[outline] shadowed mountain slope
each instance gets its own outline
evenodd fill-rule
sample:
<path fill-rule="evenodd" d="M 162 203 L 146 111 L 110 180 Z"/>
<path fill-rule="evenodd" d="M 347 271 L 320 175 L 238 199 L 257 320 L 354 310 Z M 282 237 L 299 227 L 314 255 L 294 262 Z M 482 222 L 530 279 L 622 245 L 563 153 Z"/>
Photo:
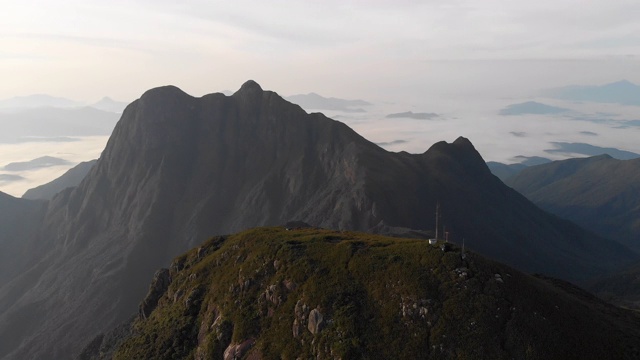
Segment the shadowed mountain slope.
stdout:
<path fill-rule="evenodd" d="M 278 225 L 293 219 L 332 229 L 387 231 L 392 228 L 435 229 L 435 203 L 441 203 L 441 220 L 454 241 L 466 240 L 467 247 L 528 272 L 541 272 L 577 282 L 611 272 L 639 259 L 637 255 L 617 244 L 598 237 L 541 210 L 493 176 L 469 140 L 461 138 L 452 143 L 439 142 L 422 154 L 390 153 L 369 142 L 343 124 L 319 114 L 308 114 L 271 91 L 263 91 L 257 83 L 249 80 L 232 97 L 218 93 L 195 98 L 172 86 L 149 90 L 126 108 L 99 160 L 77 187 L 61 191 L 49 203 L 37 246 L 43 255 L 31 264 L 31 270 L 14 279 L 9 287 L 0 283 L 0 304 L 9 304 L 0 309 L 0 355 L 9 359 L 66 358 L 78 352 L 88 338 L 117 324 L 130 316 L 145 293 L 150 276 L 176 256 L 214 234 L 231 233 L 255 226 Z"/>
<path fill-rule="evenodd" d="M 540 207 L 602 235 L 615 240 L 640 252 L 640 159 L 628 160 L 618 160 L 605 155 L 588 158 L 564 160 L 525 169 L 505 182 L 526 196 Z"/>
<path fill-rule="evenodd" d="M 510 164 L 505 164 L 503 163 L 490 161 L 486 163 L 492 173 L 504 182 L 507 179 L 513 176 L 521 171 L 528 166 L 520 163 Z"/>
<path fill-rule="evenodd" d="M 31 257 L 30 254 L 38 250 L 29 246 L 36 240 L 41 222 L 45 212 L 46 206 L 44 202 L 27 200 L 16 198 L 4 193 L 0 192 L 0 284 L 6 284 L 16 275 L 24 271 L 27 265 L 24 260 Z M 0 309 L 6 308 L 5 304 L 0 302 Z"/>
<path fill-rule="evenodd" d="M 598 279 L 587 284 L 586 288 L 605 300 L 617 305 L 637 310 L 640 310 L 640 262 L 632 266 L 614 274 Z"/>

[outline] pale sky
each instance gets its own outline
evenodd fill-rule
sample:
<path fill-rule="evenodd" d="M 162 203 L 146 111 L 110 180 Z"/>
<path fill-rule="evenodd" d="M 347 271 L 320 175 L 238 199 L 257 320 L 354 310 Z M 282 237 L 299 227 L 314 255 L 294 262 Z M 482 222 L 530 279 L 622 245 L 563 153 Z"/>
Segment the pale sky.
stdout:
<path fill-rule="evenodd" d="M 487 89 L 507 93 L 512 86 L 516 90 L 562 85 L 572 83 L 598 84 L 623 79 L 640 82 L 638 59 L 640 55 L 640 2 L 635 0 L 529 0 L 326 1 L 214 1 L 194 0 L 176 1 L 154 0 L 0 0 L 0 98 L 37 93 L 45 93 L 85 101 L 94 101 L 106 95 L 125 101 L 132 101 L 149 88 L 173 83 L 194 96 L 224 90 L 236 90 L 246 79 L 254 79 L 266 88 L 287 95 L 314 91 L 329 96 L 379 99 L 395 94 L 428 96 L 435 92 L 485 93 Z"/>

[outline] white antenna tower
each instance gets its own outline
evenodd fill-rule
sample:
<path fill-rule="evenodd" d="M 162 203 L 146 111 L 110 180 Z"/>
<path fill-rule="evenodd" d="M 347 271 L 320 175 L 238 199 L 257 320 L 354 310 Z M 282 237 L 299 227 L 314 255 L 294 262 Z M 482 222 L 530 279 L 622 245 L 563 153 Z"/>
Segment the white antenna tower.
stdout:
<path fill-rule="evenodd" d="M 438 238 L 439 219 L 439 217 L 440 207 L 439 202 L 437 202 L 436 211 L 436 221 L 435 236 L 436 241 Z"/>

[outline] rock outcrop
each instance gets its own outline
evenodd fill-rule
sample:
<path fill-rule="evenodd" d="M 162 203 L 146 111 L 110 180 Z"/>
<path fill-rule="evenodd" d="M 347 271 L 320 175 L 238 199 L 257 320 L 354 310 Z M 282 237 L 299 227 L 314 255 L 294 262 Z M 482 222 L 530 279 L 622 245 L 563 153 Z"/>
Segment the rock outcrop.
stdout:
<path fill-rule="evenodd" d="M 232 344 L 225 350 L 224 355 L 224 360 L 235 360 L 242 359 L 244 356 L 255 343 L 255 339 L 249 339 L 237 344 Z"/>
<path fill-rule="evenodd" d="M 168 269 L 163 268 L 157 271 L 154 275 L 149 291 L 139 307 L 139 314 L 140 318 L 146 319 L 156 307 L 159 299 L 162 297 L 167 290 L 171 282 L 171 277 Z"/>
<path fill-rule="evenodd" d="M 320 333 L 320 332 L 324 327 L 324 318 L 321 312 L 317 309 L 318 308 L 312 310 L 309 314 L 308 323 L 307 327 L 310 332 L 315 335 Z"/>

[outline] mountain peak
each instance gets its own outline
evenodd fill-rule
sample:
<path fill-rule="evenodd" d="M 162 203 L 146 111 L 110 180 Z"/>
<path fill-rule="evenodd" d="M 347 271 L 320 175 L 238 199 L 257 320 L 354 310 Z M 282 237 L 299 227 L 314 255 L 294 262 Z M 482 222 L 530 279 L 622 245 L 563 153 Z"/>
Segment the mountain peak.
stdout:
<path fill-rule="evenodd" d="M 622 80 L 615 82 L 614 83 L 614 84 L 627 85 L 636 85 L 634 84 L 630 81 L 625 79 L 622 79 Z"/>
<path fill-rule="evenodd" d="M 252 80 L 247 80 L 241 87 L 238 91 L 238 93 L 251 92 L 262 92 L 263 90 L 259 84 L 256 81 Z"/>
<path fill-rule="evenodd" d="M 469 139 L 462 136 L 459 136 L 453 143 L 453 145 L 455 145 L 459 147 L 473 148 L 475 149 L 473 145 Z"/>
<path fill-rule="evenodd" d="M 610 87 L 626 89 L 632 88 L 636 88 L 638 86 L 633 83 L 625 79 L 618 81 L 605 85 L 603 86 L 606 87 Z"/>
<path fill-rule="evenodd" d="M 141 97 L 141 99 L 150 97 L 153 98 L 179 98 L 183 96 L 190 96 L 179 88 L 173 85 L 166 85 L 164 86 L 157 87 L 146 91 Z"/>
<path fill-rule="evenodd" d="M 480 177 L 480 175 L 485 176 L 491 174 L 484 160 L 469 139 L 461 136 L 451 143 L 443 141 L 436 143 L 427 150 L 422 156 L 434 156 L 435 154 L 439 154 L 447 159 L 446 163 L 453 159 L 468 172 Z"/>

